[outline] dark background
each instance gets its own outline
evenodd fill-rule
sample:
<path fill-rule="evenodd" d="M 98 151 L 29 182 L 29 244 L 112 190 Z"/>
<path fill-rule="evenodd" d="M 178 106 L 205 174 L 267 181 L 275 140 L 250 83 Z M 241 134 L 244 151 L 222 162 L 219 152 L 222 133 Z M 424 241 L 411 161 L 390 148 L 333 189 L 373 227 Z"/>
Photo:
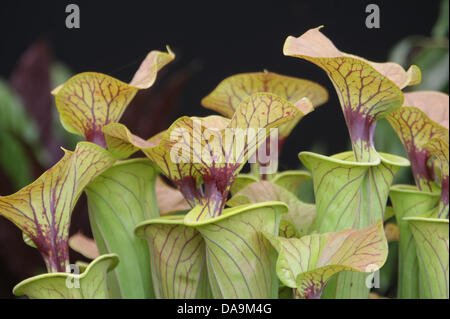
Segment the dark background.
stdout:
<path fill-rule="evenodd" d="M 200 99 L 205 96 L 224 78 L 237 73 L 267 70 L 282 74 L 314 80 L 325 86 L 330 94 L 330 101 L 303 119 L 285 144 L 280 163 L 281 169 L 296 169 L 299 165 L 297 153 L 323 144 L 322 152 L 328 155 L 348 149 L 348 134 L 334 89 L 323 71 L 308 62 L 283 56 L 282 49 L 285 38 L 289 35 L 299 36 L 310 28 L 325 25 L 323 31 L 341 50 L 379 62 L 386 61 L 390 49 L 404 37 L 415 34 L 428 36 L 438 16 L 439 1 L 318 1 L 197 1 L 105 1 L 8 1 L 2 0 L 0 6 L 0 77 L 8 79 L 16 66 L 22 53 L 36 40 L 46 38 L 51 45 L 54 59 L 66 63 L 74 73 L 89 71 L 102 72 L 128 82 L 148 52 L 155 49 L 163 50 L 168 44 L 176 54 L 176 61 L 168 66 L 165 71 L 169 74 L 188 67 L 193 71 L 177 98 L 175 111 L 169 115 L 171 121 L 182 115 L 206 115 L 212 113 L 200 107 Z M 30 258 L 12 254 L 1 257 L 7 260 L 24 258 L 6 266 L 6 260 L 0 260 L 0 297 L 11 297 L 12 286 L 31 274 L 10 270 L 31 263 L 39 263 L 39 255 L 31 248 L 26 248 Z M 78 4 L 81 12 L 81 29 L 67 29 L 65 25 L 65 7 L 72 2 Z M 365 25 L 366 16 L 365 9 L 370 2 L 380 5 L 381 29 L 367 29 Z M 20 232 L 16 231 L 11 241 L 0 246 L 22 245 Z M 153 119 L 163 114 L 150 114 Z"/>
<path fill-rule="evenodd" d="M 330 94 L 330 101 L 303 120 L 293 133 L 286 146 L 280 163 L 290 169 L 298 166 L 297 153 L 308 148 L 317 141 L 325 143 L 328 155 L 347 149 L 347 131 L 333 87 L 323 71 L 308 62 L 282 55 L 282 49 L 285 38 L 289 35 L 299 36 L 310 28 L 325 25 L 323 31 L 339 49 L 376 61 L 386 61 L 389 50 L 405 36 L 415 34 L 428 35 L 438 15 L 439 1 L 321 1 L 193 1 L 114 1 L 96 0 L 92 1 L 3 1 L 0 16 L 0 76 L 8 78 L 21 54 L 35 40 L 44 36 L 49 39 L 56 59 L 64 62 L 75 72 L 94 71 L 106 73 L 125 81 L 129 81 L 147 52 L 154 49 L 164 50 L 166 44 L 177 54 L 176 62 L 168 67 L 170 72 L 194 62 L 199 69 L 183 90 L 173 119 L 181 115 L 204 115 L 212 113 L 200 107 L 200 100 L 210 92 L 222 79 L 236 73 L 267 70 L 279 73 L 313 80 L 325 85 Z M 78 3 L 81 13 L 81 29 L 67 29 L 65 25 L 65 6 L 70 3 Z M 366 29 L 365 24 L 365 8 L 370 2 L 380 5 L 381 29 Z"/>

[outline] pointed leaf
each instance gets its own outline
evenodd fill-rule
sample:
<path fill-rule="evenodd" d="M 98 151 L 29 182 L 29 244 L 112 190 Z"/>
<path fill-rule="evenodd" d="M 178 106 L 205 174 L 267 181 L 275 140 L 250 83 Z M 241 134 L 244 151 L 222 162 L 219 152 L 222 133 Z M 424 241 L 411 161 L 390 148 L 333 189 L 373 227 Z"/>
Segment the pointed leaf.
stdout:
<path fill-rule="evenodd" d="M 103 127 L 102 131 L 105 135 L 105 141 L 108 149 L 116 158 L 121 159 L 126 159 L 139 150 L 139 147 L 151 147 L 152 145 L 147 144 L 148 142 L 135 135 L 130 132 L 126 126 L 120 123 L 112 123 Z"/>
<path fill-rule="evenodd" d="M 0 214 L 8 219 L 23 231 L 34 243 L 38 248 L 44 259 L 49 272 L 64 271 L 68 261 L 68 233 L 71 214 L 74 207 L 85 186 L 89 184 L 95 177 L 103 172 L 113 164 L 114 160 L 108 152 L 94 144 L 87 142 L 78 143 L 75 152 L 65 151 L 64 157 L 54 166 L 48 170 L 34 182 L 11 196 L 0 196 Z"/>
<path fill-rule="evenodd" d="M 316 234 L 299 238 L 286 238 L 278 237 L 265 233 L 264 234 L 278 252 L 277 273 L 280 280 L 287 286 L 296 289 L 297 296 L 301 298 L 319 298 L 328 281 L 335 274 L 342 271 L 363 272 L 372 272 L 382 267 L 386 260 L 388 247 L 384 233 L 382 219 L 368 228 L 357 230 L 350 229 L 335 233 Z"/>
<path fill-rule="evenodd" d="M 149 219 L 158 217 L 155 189 L 156 171 L 149 159 L 142 158 L 123 161 L 116 164 L 95 179 L 85 190 L 88 197 L 89 216 L 93 233 L 101 254 L 116 253 L 121 257 L 121 263 L 110 276 L 110 285 L 119 289 L 113 291 L 112 296 L 116 298 L 153 298 L 152 282 L 149 270 L 150 264 L 146 240 L 134 237 L 135 226 L 139 223 Z"/>
<path fill-rule="evenodd" d="M 269 201 L 279 201 L 285 203 L 289 208 L 288 213 L 282 215 L 282 221 L 285 220 L 289 221 L 294 227 L 296 231 L 300 236 L 307 235 L 316 215 L 315 206 L 301 202 L 295 195 L 280 186 L 268 181 L 260 181 L 248 185 L 233 196 L 226 204 L 231 207 L 253 203 L 261 203 Z M 290 225 L 284 223 L 280 226 L 284 229 Z"/>
<path fill-rule="evenodd" d="M 403 104 L 403 95 L 400 89 L 412 82 L 417 82 L 420 73 L 416 67 L 407 72 L 400 66 L 394 63 L 374 63 L 359 57 L 341 52 L 334 46 L 332 42 L 319 31 L 320 27 L 308 31 L 297 39 L 291 36 L 286 39 L 283 51 L 285 55 L 297 57 L 310 61 L 325 70 L 336 89 L 348 128 L 356 161 L 363 161 L 367 162 L 374 161 L 378 158 L 373 143 L 373 137 L 376 121 L 397 109 Z"/>
<path fill-rule="evenodd" d="M 119 260 L 118 256 L 114 254 L 103 255 L 91 262 L 84 272 L 80 274 L 73 274 L 61 272 L 41 275 L 36 276 L 25 280 L 14 287 L 13 292 L 16 296 L 26 295 L 33 299 L 104 299 L 109 298 L 108 288 L 106 282 L 106 274 L 113 269 L 118 264 Z"/>
<path fill-rule="evenodd" d="M 56 97 L 56 104 L 62 124 L 67 131 L 83 136 L 86 140 L 94 142 L 102 146 L 105 146 L 104 136 L 101 130 L 106 124 L 118 122 L 126 108 L 137 92 L 141 89 L 146 89 L 153 85 L 158 71 L 168 63 L 174 59 L 174 55 L 169 49 L 168 53 L 157 51 L 151 51 L 147 56 L 134 76 L 133 80 L 128 84 L 104 74 L 90 72 L 77 74 L 52 92 Z"/>
<path fill-rule="evenodd" d="M 184 216 L 167 216 L 157 219 L 153 219 L 139 224 L 136 228 L 136 235 L 147 239 L 150 252 L 151 270 L 154 286 L 156 298 L 176 298 L 181 299 L 210 298 L 211 294 L 207 277 L 206 266 L 205 243 L 199 232 L 193 227 L 188 227 L 183 224 L 183 220 Z"/>

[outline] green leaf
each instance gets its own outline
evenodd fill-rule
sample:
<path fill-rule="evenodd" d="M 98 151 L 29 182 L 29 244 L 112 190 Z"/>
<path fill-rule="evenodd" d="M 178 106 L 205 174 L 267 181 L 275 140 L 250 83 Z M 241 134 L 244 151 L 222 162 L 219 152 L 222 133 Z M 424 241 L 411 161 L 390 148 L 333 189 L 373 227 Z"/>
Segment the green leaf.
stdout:
<path fill-rule="evenodd" d="M 27 234 L 23 233 L 22 232 L 22 236 L 24 243 L 33 248 L 37 248 L 37 247 L 32 240 Z"/>
<path fill-rule="evenodd" d="M 14 194 L 7 196 L 0 196 L 0 214 L 11 221 L 29 237 L 38 248 L 45 262 L 49 272 L 63 272 L 69 262 L 68 251 L 68 233 L 72 211 L 85 186 L 111 166 L 115 160 L 106 150 L 92 143 L 86 142 L 80 142 L 74 152 L 65 150 L 65 155 L 59 162 L 49 169 L 35 181 Z"/>
<path fill-rule="evenodd" d="M 404 106 L 388 115 L 387 119 L 401 140 L 408 155 L 414 175 L 416 183 L 420 190 L 432 191 L 434 186 L 434 175 L 428 163 L 432 155 L 431 152 L 424 147 L 431 138 L 448 135 L 448 112 L 449 98 L 447 94 L 433 91 L 421 91 L 417 92 L 406 93 Z"/>
<path fill-rule="evenodd" d="M 391 189 L 389 194 L 392 204 L 393 209 L 400 232 L 399 247 L 398 298 L 403 299 L 413 299 L 419 297 L 419 273 L 416 246 L 408 222 L 403 219 L 406 217 L 416 217 L 421 216 L 432 210 L 437 208 L 439 201 L 439 193 L 434 193 L 419 191 L 417 187 L 406 185 L 394 185 Z"/>
<path fill-rule="evenodd" d="M 328 100 L 328 94 L 325 88 L 318 84 L 308 80 L 291 77 L 265 71 L 265 72 L 244 73 L 231 76 L 222 81 L 209 95 L 202 99 L 202 105 L 207 108 L 215 111 L 229 118 L 233 116 L 240 103 L 253 94 L 262 92 L 271 93 L 280 97 L 294 104 L 305 97 L 309 99 L 314 106 L 318 106 L 324 103 Z"/>
<path fill-rule="evenodd" d="M 279 278 L 284 285 L 295 289 L 296 297 L 301 298 L 315 299 L 320 297 L 329 279 L 334 275 L 343 271 L 362 272 L 371 273 L 382 267 L 387 258 L 388 246 L 384 235 L 383 222 L 380 220 L 368 228 L 358 230 L 350 229 L 334 233 L 316 234 L 299 238 L 289 238 L 277 237 L 267 233 L 263 233 L 278 252 L 276 271 Z"/>
<path fill-rule="evenodd" d="M 205 243 L 199 232 L 193 227 L 186 226 L 183 222 L 184 216 L 165 216 L 158 219 L 153 219 L 140 223 L 136 228 L 136 235 L 147 239 L 150 253 L 151 269 L 155 294 L 156 298 L 197 299 L 211 298 L 211 293 L 208 280 L 206 268 Z"/>
<path fill-rule="evenodd" d="M 417 253 L 419 261 L 420 283 L 420 298 L 445 299 L 449 298 L 449 219 L 440 219 L 413 217 L 404 218 L 409 224 L 415 240 L 417 249 Z"/>
<path fill-rule="evenodd" d="M 101 254 L 112 253 L 118 254 L 121 259 L 121 263 L 110 275 L 111 286 L 119 289 L 113 291 L 113 298 L 153 298 L 152 280 L 150 272 L 150 259 L 147 244 L 145 240 L 135 237 L 134 230 L 136 225 L 148 219 L 159 217 L 155 194 L 155 182 L 157 174 L 151 162 L 147 159 L 133 159 L 118 163 L 96 178 L 85 190 L 88 196 L 89 216 L 94 236 Z"/>
<path fill-rule="evenodd" d="M 448 36 L 449 26 L 449 0 L 441 0 L 439 15 L 438 19 L 433 27 L 432 34 L 434 37 L 441 38 L 445 38 L 447 34 Z"/>
<path fill-rule="evenodd" d="M 0 129 L 14 133 L 18 136 L 31 145 L 36 144 L 36 149 L 40 144 L 39 139 L 39 135 L 37 127 L 33 120 L 28 115 L 23 105 L 20 100 L 11 89 L 6 82 L 0 79 Z"/>
<path fill-rule="evenodd" d="M 262 234 L 263 231 L 277 236 L 281 214 L 287 212 L 287 206 L 280 202 L 266 202 L 256 204 L 246 205 L 225 209 L 222 215 L 208 221 L 198 222 L 195 217 L 202 208 L 198 206 L 185 216 L 184 221 L 186 225 L 193 226 L 200 232 L 206 243 L 206 254 L 208 274 L 212 292 L 214 298 L 254 298 L 258 299 L 277 298 L 279 286 L 275 271 L 276 252 Z"/>
<path fill-rule="evenodd" d="M 410 163 L 403 158 L 388 154 L 378 153 L 379 161 L 370 163 L 356 162 L 353 152 L 347 152 L 328 157 L 308 152 L 301 152 L 299 156 L 304 165 L 312 171 L 313 180 L 316 203 L 317 217 L 313 229 L 320 233 L 339 231 L 350 228 L 359 229 L 370 226 L 378 220 L 383 219 L 390 187 L 396 173 L 402 166 L 406 166 Z M 369 292 L 364 283 L 364 276 L 353 273 L 343 273 L 332 279 L 324 293 L 327 298 L 367 298 Z M 339 287 L 334 289 L 337 281 L 339 281 Z"/>
<path fill-rule="evenodd" d="M 118 264 L 119 260 L 118 256 L 113 253 L 108 255 L 102 255 L 89 264 L 85 271 L 80 274 L 61 273 L 63 272 L 39 275 L 25 280 L 14 287 L 13 292 L 16 296 L 26 295 L 33 299 L 105 299 L 110 297 L 109 294 L 106 279 L 106 274 L 113 269 Z"/>
<path fill-rule="evenodd" d="M 243 101 L 231 120 L 218 116 L 211 116 L 202 118 L 192 117 L 182 117 L 175 121 L 168 130 L 147 141 L 141 139 L 131 134 L 125 126 L 118 124 L 110 124 L 103 129 L 108 147 L 111 151 L 116 150 L 119 155 L 125 155 L 138 149 L 142 150 L 181 191 L 191 206 L 202 205 L 204 209 L 199 211 L 198 220 L 213 218 L 221 215 L 231 187 L 236 177 L 247 161 L 266 140 L 270 129 L 276 128 L 302 114 L 301 110 L 287 101 L 275 95 L 268 93 L 256 93 Z"/>
<path fill-rule="evenodd" d="M 282 215 L 281 219 L 280 230 L 284 230 L 284 232 L 290 233 L 294 232 L 300 236 L 309 234 L 310 229 L 316 215 L 315 206 L 301 202 L 297 197 L 286 189 L 269 181 L 260 181 L 248 185 L 233 196 L 227 203 L 231 207 L 253 203 L 261 203 L 269 201 L 279 201 L 285 203 L 289 208 L 288 213 Z M 285 221 L 289 221 L 288 225 Z M 290 229 L 292 225 L 294 229 Z"/>

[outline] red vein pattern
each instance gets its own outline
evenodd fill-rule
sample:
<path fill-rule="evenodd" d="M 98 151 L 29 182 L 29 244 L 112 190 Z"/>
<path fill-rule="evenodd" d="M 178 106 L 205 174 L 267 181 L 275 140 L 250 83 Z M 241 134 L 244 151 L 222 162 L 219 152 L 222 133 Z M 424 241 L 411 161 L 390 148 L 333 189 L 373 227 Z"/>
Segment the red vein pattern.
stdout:
<path fill-rule="evenodd" d="M 49 274 L 39 275 L 25 280 L 14 287 L 13 292 L 16 296 L 26 295 L 32 299 L 105 299 L 110 298 L 107 283 L 107 273 L 115 267 L 119 261 L 118 256 L 114 254 L 103 255 L 92 261 L 84 272 L 78 275 L 74 274 L 62 273 Z M 80 286 L 68 287 L 67 282 L 75 283 L 76 280 Z"/>
<path fill-rule="evenodd" d="M 151 269 L 156 298 L 170 298 L 185 299 L 210 298 L 210 291 L 206 272 L 205 244 L 203 238 L 195 228 L 185 226 L 179 223 L 159 223 L 155 221 L 155 223 L 151 223 L 138 228 L 137 234 L 146 238 L 148 242 L 150 251 Z"/>
<path fill-rule="evenodd" d="M 439 163 L 440 167 L 441 177 L 441 200 L 440 205 L 438 209 L 437 216 L 439 218 L 449 218 L 449 131 L 447 130 L 445 135 L 443 136 L 436 137 L 430 140 L 424 147 L 430 151 L 437 159 Z"/>

